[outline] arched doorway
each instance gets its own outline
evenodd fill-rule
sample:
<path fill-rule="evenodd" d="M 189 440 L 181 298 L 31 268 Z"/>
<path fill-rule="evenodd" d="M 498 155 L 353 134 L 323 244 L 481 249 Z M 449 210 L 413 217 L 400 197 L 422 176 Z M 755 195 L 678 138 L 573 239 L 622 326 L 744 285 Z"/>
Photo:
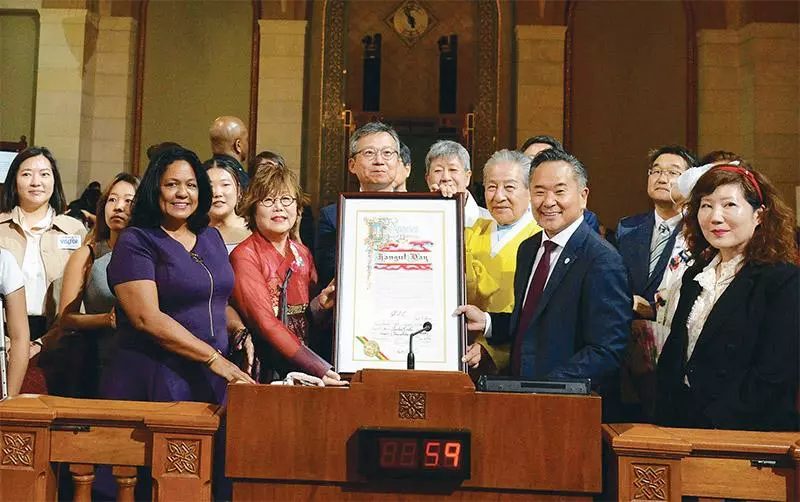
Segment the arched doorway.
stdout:
<path fill-rule="evenodd" d="M 645 190 L 648 150 L 667 144 L 683 144 L 691 149 L 696 146 L 697 126 L 696 44 L 691 2 L 639 2 L 632 0 L 613 2 L 582 2 L 574 0 L 568 3 L 565 72 L 565 141 L 567 146 L 586 166 L 590 180 L 589 208 L 596 212 L 604 224 L 613 228 L 621 217 L 645 211 L 651 205 Z"/>
<path fill-rule="evenodd" d="M 216 116 L 235 115 L 248 124 L 251 139 L 256 137 L 257 82 L 258 74 L 258 20 L 260 16 L 260 1 L 254 0 L 249 3 L 206 0 L 187 2 L 176 0 L 144 1 L 139 6 L 139 22 L 134 109 L 132 171 L 137 174 L 143 172 L 147 164 L 146 150 L 150 145 L 168 141 L 177 142 L 195 151 L 202 160 L 210 155 L 208 127 Z M 256 141 L 250 141 L 251 155 Z M 233 26 L 251 28 L 242 30 Z"/>
<path fill-rule="evenodd" d="M 354 5 L 343 0 L 326 0 L 314 6 L 311 35 L 312 59 L 309 77 L 307 128 L 305 163 L 306 169 L 304 183 L 312 194 L 315 204 L 320 205 L 335 201 L 338 193 L 346 188 L 348 176 L 345 159 L 347 152 L 346 138 L 350 129 L 358 125 L 353 114 L 347 113 L 348 29 L 348 7 Z M 475 117 L 472 150 L 475 173 L 473 179 L 480 176 L 482 165 L 504 140 L 500 140 L 499 112 L 507 103 L 499 97 L 501 57 L 501 10 L 498 0 L 479 0 L 470 3 L 472 30 L 471 36 L 474 42 L 472 79 L 469 83 L 473 99 L 472 108 Z M 372 2 L 382 9 L 389 11 L 394 7 L 384 2 Z M 440 8 L 449 4 L 437 3 L 436 7 Z M 415 169 L 424 170 L 424 166 L 415 165 Z M 367 8 L 359 2 L 359 9 Z M 414 88 L 406 92 L 416 92 Z M 404 117 L 409 120 L 415 117 Z"/>

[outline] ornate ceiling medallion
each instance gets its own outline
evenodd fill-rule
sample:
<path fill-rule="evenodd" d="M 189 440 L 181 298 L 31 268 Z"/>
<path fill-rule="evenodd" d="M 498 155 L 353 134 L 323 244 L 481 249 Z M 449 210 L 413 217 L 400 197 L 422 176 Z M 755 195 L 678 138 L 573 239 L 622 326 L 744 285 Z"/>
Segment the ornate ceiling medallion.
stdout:
<path fill-rule="evenodd" d="M 408 47 L 411 47 L 436 25 L 438 21 L 424 4 L 416 0 L 405 0 L 396 7 L 384 20 L 387 25 L 398 34 Z"/>

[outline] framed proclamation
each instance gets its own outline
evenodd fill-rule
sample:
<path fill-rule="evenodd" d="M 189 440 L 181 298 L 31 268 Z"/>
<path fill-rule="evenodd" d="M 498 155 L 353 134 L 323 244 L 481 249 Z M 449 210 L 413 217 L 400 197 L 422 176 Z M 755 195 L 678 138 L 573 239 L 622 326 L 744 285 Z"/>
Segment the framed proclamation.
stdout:
<path fill-rule="evenodd" d="M 462 193 L 455 198 L 444 198 L 437 193 L 343 193 L 339 199 L 335 334 L 334 341 L 334 361 L 336 372 L 351 373 L 364 368 L 406 369 L 408 360 L 413 358 L 417 370 L 465 371 L 461 358 L 466 348 L 466 329 L 463 317 L 452 317 L 452 312 L 465 302 L 465 288 Z M 413 341 L 413 356 L 408 355 Z"/>

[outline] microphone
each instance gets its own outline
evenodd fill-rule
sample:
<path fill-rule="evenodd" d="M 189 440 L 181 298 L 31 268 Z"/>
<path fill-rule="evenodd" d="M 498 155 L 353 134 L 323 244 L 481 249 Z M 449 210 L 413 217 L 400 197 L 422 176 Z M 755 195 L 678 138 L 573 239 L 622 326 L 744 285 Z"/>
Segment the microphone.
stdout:
<path fill-rule="evenodd" d="M 421 333 L 430 331 L 432 328 L 432 324 L 426 321 L 423 325 L 421 329 L 409 335 L 409 352 L 407 356 L 407 369 L 413 370 L 415 367 L 415 357 L 413 351 L 413 337 Z"/>

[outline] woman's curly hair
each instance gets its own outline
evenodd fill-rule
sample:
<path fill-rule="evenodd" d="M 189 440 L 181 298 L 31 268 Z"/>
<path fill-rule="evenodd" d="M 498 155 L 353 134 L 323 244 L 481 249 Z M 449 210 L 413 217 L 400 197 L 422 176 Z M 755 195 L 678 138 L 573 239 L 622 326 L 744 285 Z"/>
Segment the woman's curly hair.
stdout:
<path fill-rule="evenodd" d="M 718 187 L 729 184 L 735 184 L 741 187 L 746 200 L 754 210 L 763 208 L 760 221 L 745 249 L 744 256 L 746 261 L 768 264 L 781 262 L 796 263 L 798 258 L 798 250 L 794 235 L 795 229 L 794 216 L 788 206 L 783 202 L 774 186 L 766 176 L 753 170 L 746 162 L 742 161 L 739 166 L 723 164 L 716 166 L 699 178 L 691 193 L 687 208 L 684 231 L 687 248 L 693 256 L 709 259 L 717 252 L 705 238 L 699 225 L 698 214 L 702 198 L 712 194 Z M 743 170 L 750 171 L 757 184 L 757 188 Z"/>

